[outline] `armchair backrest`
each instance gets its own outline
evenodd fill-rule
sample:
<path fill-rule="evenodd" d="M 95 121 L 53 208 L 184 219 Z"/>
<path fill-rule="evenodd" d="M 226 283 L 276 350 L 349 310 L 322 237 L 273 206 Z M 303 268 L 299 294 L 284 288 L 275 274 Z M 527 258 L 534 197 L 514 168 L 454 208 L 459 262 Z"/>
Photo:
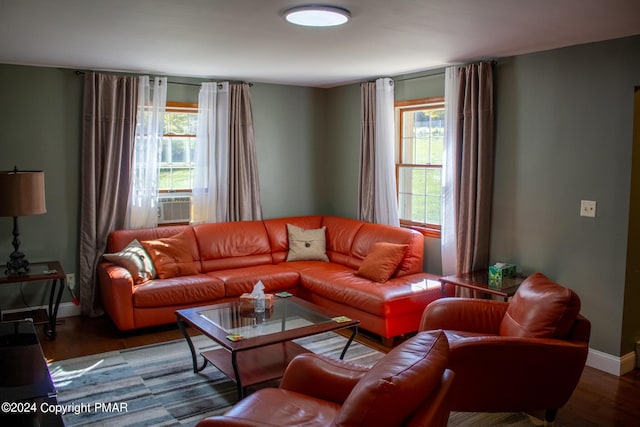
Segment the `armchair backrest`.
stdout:
<path fill-rule="evenodd" d="M 418 409 L 436 420 L 444 420 L 444 424 L 429 424 L 433 425 L 446 425 L 449 409 L 447 400 L 437 399 L 439 388 L 444 387 L 450 388 L 453 373 L 447 369 L 449 349 L 447 337 L 442 331 L 419 332 L 420 333 L 396 347 L 377 363 L 359 381 L 344 402 L 334 421 L 334 425 L 347 426 L 399 426 L 405 424 Z M 425 410 L 419 406 L 432 397 L 434 405 L 438 404 L 440 412 L 432 410 Z"/>
<path fill-rule="evenodd" d="M 565 339 L 569 337 L 580 310 L 580 299 L 576 293 L 555 283 L 539 272 L 528 277 L 521 285 L 509 304 L 505 315 L 500 325 L 500 335 L 533 338 L 546 338 Z"/>

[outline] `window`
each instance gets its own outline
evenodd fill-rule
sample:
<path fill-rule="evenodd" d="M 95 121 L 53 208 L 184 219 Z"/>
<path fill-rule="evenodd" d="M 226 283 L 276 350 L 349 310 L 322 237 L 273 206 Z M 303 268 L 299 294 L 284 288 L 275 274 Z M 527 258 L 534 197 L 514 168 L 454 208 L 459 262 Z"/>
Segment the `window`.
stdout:
<path fill-rule="evenodd" d="M 397 157 L 396 169 L 398 192 L 399 215 L 401 225 L 419 229 L 423 234 L 435 237 L 440 237 L 442 166 L 444 143 L 444 120 L 445 114 L 443 98 L 429 98 L 409 101 L 400 101 L 395 103 L 397 131 Z"/>
<path fill-rule="evenodd" d="M 198 116 L 198 104 L 189 103 L 167 102 L 164 120 L 164 132 L 160 154 L 159 190 L 163 192 L 188 191 L 192 188 L 194 176 L 194 157 Z"/>

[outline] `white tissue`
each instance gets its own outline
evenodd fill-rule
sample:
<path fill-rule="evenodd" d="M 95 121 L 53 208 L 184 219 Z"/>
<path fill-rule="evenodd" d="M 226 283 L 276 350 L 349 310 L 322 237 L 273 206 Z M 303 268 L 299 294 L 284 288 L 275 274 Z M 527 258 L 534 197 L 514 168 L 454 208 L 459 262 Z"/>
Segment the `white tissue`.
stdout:
<path fill-rule="evenodd" d="M 259 280 L 254 286 L 252 291 L 250 295 L 255 298 L 260 298 L 258 297 L 264 298 L 264 284 Z"/>
<path fill-rule="evenodd" d="M 254 300 L 254 311 L 260 313 L 265 311 L 265 301 L 264 286 L 262 282 L 258 281 L 254 286 L 252 291 L 251 296 Z"/>

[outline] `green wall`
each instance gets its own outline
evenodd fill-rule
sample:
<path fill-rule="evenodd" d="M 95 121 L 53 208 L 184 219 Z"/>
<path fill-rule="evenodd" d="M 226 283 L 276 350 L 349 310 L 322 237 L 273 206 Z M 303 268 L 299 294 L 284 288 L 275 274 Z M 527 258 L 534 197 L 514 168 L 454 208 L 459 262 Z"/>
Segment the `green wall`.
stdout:
<path fill-rule="evenodd" d="M 15 165 L 20 169 L 33 169 L 44 170 L 47 214 L 19 218 L 21 249 L 30 261 L 59 260 L 66 272 L 76 272 L 78 244 L 79 143 L 81 131 L 82 79 L 69 70 L 63 71 L 54 69 L 0 65 L 0 169 L 9 170 Z M 0 308 L 5 309 L 23 306 L 23 299 L 31 306 L 45 305 L 48 301 L 48 288 L 42 281 L 29 283 L 4 285 L 0 286 Z M 5 263 L 12 249 L 11 243 L 12 218 L 0 218 L 0 265 Z M 65 301 L 71 299 L 65 294 Z"/>

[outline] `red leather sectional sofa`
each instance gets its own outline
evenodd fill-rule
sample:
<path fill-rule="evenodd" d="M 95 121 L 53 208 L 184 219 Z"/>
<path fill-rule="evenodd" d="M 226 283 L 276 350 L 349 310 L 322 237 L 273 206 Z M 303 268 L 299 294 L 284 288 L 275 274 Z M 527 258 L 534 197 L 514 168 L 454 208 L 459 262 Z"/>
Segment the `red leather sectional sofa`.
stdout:
<path fill-rule="evenodd" d="M 387 339 L 418 330 L 423 310 L 428 303 L 443 296 L 437 276 L 423 272 L 424 238 L 420 233 L 409 229 L 369 223 L 340 217 L 318 215 L 252 221 L 217 223 L 113 231 L 108 239 L 107 253 L 119 252 L 134 239 L 142 241 L 164 238 L 185 232 L 193 265 L 198 273 L 185 276 L 151 280 L 137 285 L 127 269 L 106 261 L 97 266 L 103 306 L 119 330 L 128 330 L 175 322 L 175 309 L 218 303 L 237 298 L 243 293 L 250 292 L 257 281 L 262 280 L 267 293 L 287 291 L 342 315 L 360 320 L 362 328 Z M 408 245 L 404 257 L 390 279 L 382 284 L 354 274 L 377 241 Z M 289 248 L 287 223 L 307 230 L 326 227 L 326 252 L 330 261 L 286 261 Z"/>

